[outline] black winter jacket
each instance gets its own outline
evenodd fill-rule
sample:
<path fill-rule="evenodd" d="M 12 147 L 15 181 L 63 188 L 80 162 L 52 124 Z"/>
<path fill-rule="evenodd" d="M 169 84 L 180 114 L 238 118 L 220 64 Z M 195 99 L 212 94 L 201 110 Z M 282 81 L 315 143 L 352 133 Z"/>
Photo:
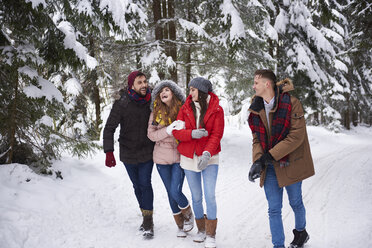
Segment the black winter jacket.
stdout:
<path fill-rule="evenodd" d="M 126 164 L 136 164 L 152 160 L 154 143 L 148 139 L 147 134 L 148 121 L 151 112 L 150 107 L 150 102 L 145 104 L 140 104 L 134 101 L 130 100 L 126 89 L 121 95 L 120 99 L 115 101 L 112 108 L 104 129 L 103 136 L 103 142 L 104 152 L 114 151 L 114 143 L 113 139 L 116 128 L 120 123 L 120 134 L 119 138 L 120 150 L 120 160 Z"/>

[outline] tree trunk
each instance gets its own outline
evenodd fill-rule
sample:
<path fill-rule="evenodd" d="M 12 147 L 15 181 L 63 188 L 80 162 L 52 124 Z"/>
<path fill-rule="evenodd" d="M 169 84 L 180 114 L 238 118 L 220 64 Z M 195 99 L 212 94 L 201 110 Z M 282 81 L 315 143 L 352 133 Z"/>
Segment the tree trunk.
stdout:
<path fill-rule="evenodd" d="M 353 110 L 352 113 L 352 121 L 354 127 L 355 125 L 355 128 L 358 124 L 358 114 L 357 110 Z"/>
<path fill-rule="evenodd" d="M 346 100 L 346 109 L 344 113 L 344 125 L 347 130 L 350 130 L 350 98 L 349 98 L 350 96 L 348 94 L 345 96 Z"/>
<path fill-rule="evenodd" d="M 161 43 L 163 39 L 163 29 L 161 25 L 160 21 L 162 18 L 161 0 L 154 0 L 153 3 L 152 7 L 153 9 L 153 14 L 155 30 L 155 40 L 158 41 L 161 46 L 164 44 L 161 44 Z M 164 79 L 165 75 L 164 72 L 160 71 L 158 71 L 158 75 L 160 79 Z"/>
<path fill-rule="evenodd" d="M 348 108 L 344 113 L 344 127 L 348 130 L 350 130 L 350 113 Z"/>
<path fill-rule="evenodd" d="M 168 22 L 163 23 L 168 19 L 167 4 L 167 0 L 162 0 L 162 21 L 163 35 L 163 39 L 167 39 L 169 38 L 168 27 Z M 166 46 L 166 53 L 169 54 L 169 48 L 170 47 Z"/>
<path fill-rule="evenodd" d="M 174 42 L 169 42 L 169 54 L 172 58 L 175 63 L 176 63 L 177 59 L 177 47 L 175 42 L 176 40 L 176 25 L 174 20 L 175 16 L 174 5 L 174 0 L 168 0 L 168 19 L 172 19 L 169 23 L 169 39 Z M 174 82 L 178 83 L 177 72 L 177 64 L 172 68 L 170 70 L 171 78 Z"/>
<path fill-rule="evenodd" d="M 353 125 L 356 126 L 360 123 L 359 119 L 361 114 L 360 108 L 358 103 L 357 102 L 354 106 L 355 111 L 354 116 Z"/>
<path fill-rule="evenodd" d="M 6 163 L 8 164 L 12 163 L 13 159 L 15 144 L 16 144 L 15 140 L 16 126 L 17 128 L 16 117 L 18 97 L 18 90 L 19 84 L 18 73 L 16 69 L 15 71 L 14 80 L 15 85 L 14 90 L 14 97 L 10 111 L 10 133 L 9 142 L 10 148 L 7 159 Z"/>
<path fill-rule="evenodd" d="M 273 42 L 269 37 L 268 41 L 269 47 L 268 46 L 268 51 L 271 57 L 274 58 L 274 46 Z"/>
<path fill-rule="evenodd" d="M 100 130 L 100 124 L 102 123 L 101 116 L 101 111 L 100 109 L 101 101 L 99 93 L 99 89 L 97 83 L 98 76 L 97 75 L 97 69 L 93 69 L 90 73 L 90 79 L 93 90 L 92 95 L 93 93 L 93 99 L 95 106 L 95 110 L 96 118 L 94 126 L 95 128 L 95 138 L 99 140 Z M 90 56 L 95 57 L 95 42 L 93 36 L 89 36 L 90 48 Z"/>
<path fill-rule="evenodd" d="M 189 46 L 187 47 L 186 62 L 186 97 L 189 93 L 189 88 L 188 86 L 191 79 L 191 46 Z"/>
<path fill-rule="evenodd" d="M 161 18 L 161 0 L 154 0 L 153 3 L 153 13 L 155 29 L 155 39 L 158 40 L 163 40 L 163 33 L 162 28 L 159 22 L 159 21 Z"/>
<path fill-rule="evenodd" d="M 319 121 L 320 123 L 319 118 L 319 113 L 320 112 L 316 111 L 314 113 L 314 121 L 316 125 L 319 125 L 320 124 Z"/>
<path fill-rule="evenodd" d="M 189 88 L 188 86 L 191 79 L 191 57 L 192 49 L 191 45 L 190 45 L 187 46 L 186 55 L 186 98 L 189 94 Z M 192 35 L 190 31 L 187 30 L 186 33 L 187 40 L 189 44 L 190 44 L 192 39 L 191 35 Z M 190 3 L 188 3 L 189 5 L 187 12 L 187 20 L 190 21 L 191 21 L 191 13 L 190 8 L 191 10 Z"/>

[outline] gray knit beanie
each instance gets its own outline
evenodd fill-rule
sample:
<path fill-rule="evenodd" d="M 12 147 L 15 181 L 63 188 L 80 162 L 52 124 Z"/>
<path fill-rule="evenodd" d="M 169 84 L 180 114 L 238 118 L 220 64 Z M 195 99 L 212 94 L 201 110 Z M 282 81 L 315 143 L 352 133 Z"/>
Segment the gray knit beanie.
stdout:
<path fill-rule="evenodd" d="M 211 92 L 212 90 L 212 83 L 208 80 L 202 77 L 197 77 L 193 79 L 192 79 L 189 84 L 188 86 L 190 87 L 191 86 L 198 89 L 199 90 L 205 93 Z"/>

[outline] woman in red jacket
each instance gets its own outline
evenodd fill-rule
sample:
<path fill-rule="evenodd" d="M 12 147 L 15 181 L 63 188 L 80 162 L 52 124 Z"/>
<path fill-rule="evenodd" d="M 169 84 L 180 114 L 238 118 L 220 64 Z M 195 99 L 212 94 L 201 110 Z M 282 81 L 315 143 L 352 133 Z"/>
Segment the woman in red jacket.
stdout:
<path fill-rule="evenodd" d="M 221 150 L 220 141 L 223 135 L 224 127 L 224 113 L 222 108 L 219 104 L 219 99 L 212 91 L 212 85 L 210 81 L 201 77 L 196 77 L 189 83 L 190 93 L 185 103 L 180 110 L 177 119 L 185 122 L 185 129 L 179 130 L 175 130 L 172 132 L 175 138 L 180 141 L 177 149 L 181 153 L 180 164 L 185 172 L 192 196 L 193 208 L 198 229 L 197 235 L 194 239 L 195 242 L 203 242 L 205 239 L 205 247 L 216 247 L 215 236 L 217 221 L 217 210 L 215 196 L 215 188 L 218 171 L 219 153 Z M 203 197 L 202 182 L 203 181 L 204 194 L 206 202 L 207 214 L 205 217 L 202 201 Z"/>

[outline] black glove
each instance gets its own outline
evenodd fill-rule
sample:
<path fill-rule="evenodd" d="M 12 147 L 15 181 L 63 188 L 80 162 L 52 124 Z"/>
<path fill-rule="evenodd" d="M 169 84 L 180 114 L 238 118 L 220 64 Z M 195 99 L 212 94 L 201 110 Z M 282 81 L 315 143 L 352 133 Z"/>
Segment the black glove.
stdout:
<path fill-rule="evenodd" d="M 274 159 L 270 153 L 268 152 L 266 153 L 264 153 L 259 159 L 262 163 L 264 165 L 272 164 L 272 162 Z"/>
<path fill-rule="evenodd" d="M 252 165 L 249 172 L 249 176 L 248 174 L 249 181 L 254 182 L 255 179 L 259 178 L 262 170 L 263 170 L 263 166 L 262 162 L 258 159 Z"/>
<path fill-rule="evenodd" d="M 267 165 L 273 161 L 274 160 L 270 153 L 268 152 L 266 153 L 265 153 L 258 159 L 253 163 L 249 172 L 248 179 L 249 177 L 249 181 L 254 182 L 255 179 L 259 178 L 262 171 L 265 167 Z"/>

